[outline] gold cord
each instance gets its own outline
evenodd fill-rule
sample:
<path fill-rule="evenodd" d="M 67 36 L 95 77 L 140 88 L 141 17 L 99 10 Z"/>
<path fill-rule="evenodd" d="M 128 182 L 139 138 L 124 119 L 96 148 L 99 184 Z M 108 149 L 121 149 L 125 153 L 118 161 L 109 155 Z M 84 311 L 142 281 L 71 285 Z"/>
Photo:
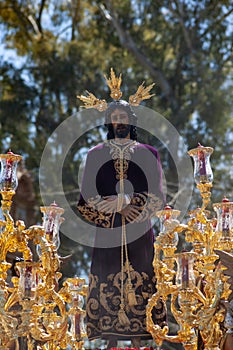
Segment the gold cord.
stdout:
<path fill-rule="evenodd" d="M 128 321 L 126 320 L 128 319 L 125 313 L 124 286 L 124 251 L 125 253 L 126 265 L 126 269 L 128 277 L 127 284 L 127 289 L 128 296 L 127 294 L 129 305 L 136 305 L 137 303 L 135 294 L 132 288 L 131 278 L 130 273 L 130 266 L 129 262 L 127 245 L 126 228 L 125 223 L 125 219 L 122 215 L 122 226 L 121 249 L 121 301 L 119 313 L 119 322 L 123 325 L 129 325 Z M 124 178 L 123 167 L 124 147 L 123 149 L 119 149 L 120 151 L 120 196 L 124 196 Z"/>

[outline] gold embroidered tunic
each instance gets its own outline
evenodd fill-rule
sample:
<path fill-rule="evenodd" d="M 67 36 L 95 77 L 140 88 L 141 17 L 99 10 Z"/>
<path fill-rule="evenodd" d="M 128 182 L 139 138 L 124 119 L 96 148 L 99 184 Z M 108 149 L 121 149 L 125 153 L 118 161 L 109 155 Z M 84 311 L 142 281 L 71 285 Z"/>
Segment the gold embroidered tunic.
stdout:
<path fill-rule="evenodd" d="M 130 339 L 137 336 L 143 339 L 153 338 L 146 330 L 146 306 L 148 299 L 155 291 L 155 278 L 152 263 L 154 255 L 153 245 L 154 235 L 151 226 L 150 218 L 155 215 L 156 211 L 161 209 L 164 203 L 164 197 L 162 191 L 162 176 L 160 160 L 158 153 L 153 147 L 130 140 L 122 144 L 117 144 L 113 139 L 91 149 L 88 154 L 83 179 L 80 199 L 78 205 L 79 210 L 84 219 L 97 226 L 95 244 L 93 250 L 92 261 L 89 279 L 89 290 L 86 309 L 87 315 L 87 333 L 90 340 L 98 338 L 107 339 L 111 336 L 119 339 Z M 140 214 L 134 222 L 124 221 L 127 247 L 126 255 L 122 248 L 122 216 L 120 211 L 106 212 L 98 210 L 98 203 L 107 196 L 119 196 L 127 199 L 127 203 L 137 207 Z M 136 296 L 136 305 L 130 305 L 127 298 L 127 282 L 129 273 L 132 286 Z M 162 324 L 166 321 L 166 313 L 162 302 L 154 312 L 157 323 Z M 124 310 L 130 323 L 123 325 L 119 320 L 119 312 L 122 296 L 124 301 Z M 127 267 L 127 256 L 130 264 Z"/>

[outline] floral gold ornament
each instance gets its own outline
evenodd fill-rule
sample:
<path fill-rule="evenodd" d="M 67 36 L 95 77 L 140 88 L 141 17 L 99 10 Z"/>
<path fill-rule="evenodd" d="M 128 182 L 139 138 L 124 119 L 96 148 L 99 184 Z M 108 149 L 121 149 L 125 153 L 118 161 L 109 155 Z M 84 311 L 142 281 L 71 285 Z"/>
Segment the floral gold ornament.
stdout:
<path fill-rule="evenodd" d="M 11 204 L 17 185 L 17 178 L 16 171 L 18 162 L 23 158 L 11 152 L 0 155 L 1 166 L 0 183 L 0 190 L 2 197 L 2 208 L 3 218 L 0 222 L 0 309 L 1 316 L 0 333 L 0 350 L 21 349 L 55 350 L 64 349 L 68 347 L 72 349 L 83 349 L 85 330 L 83 320 L 85 313 L 83 309 L 83 298 L 86 294 L 85 280 L 77 277 L 67 279 L 60 289 L 58 282 L 62 275 L 59 271 L 62 258 L 58 255 L 59 239 L 59 227 L 63 220 L 61 214 L 65 211 L 54 203 L 47 207 L 40 207 L 43 214 L 43 224 L 26 228 L 23 221 L 19 220 L 15 223 L 10 214 Z M 9 254 L 21 254 L 22 258 L 15 258 L 16 263 L 7 263 L 7 256 Z M 31 248 L 32 244 L 36 245 L 38 257 L 35 259 Z M 12 277 L 11 271 L 17 272 Z"/>
<path fill-rule="evenodd" d="M 101 100 L 96 97 L 95 96 L 95 95 L 87 91 L 86 91 L 88 96 L 80 95 L 82 96 L 77 96 L 83 103 L 84 101 L 84 107 L 88 109 L 89 108 L 94 108 L 101 112 L 107 109 L 107 104 L 105 100 Z"/>
<path fill-rule="evenodd" d="M 122 92 L 120 88 L 122 82 L 122 78 L 121 74 L 117 77 L 112 67 L 110 71 L 110 76 L 108 79 L 105 74 L 104 77 L 110 90 L 110 95 L 112 99 L 116 101 L 120 100 L 122 96 Z M 78 95 L 77 98 L 81 100 L 84 104 L 83 108 L 92 108 L 96 109 L 101 112 L 105 111 L 107 108 L 107 104 L 106 100 L 100 100 L 92 93 L 86 90 L 87 96 L 83 95 Z M 144 100 L 149 99 L 156 94 L 150 94 L 151 89 L 154 87 L 155 83 L 150 84 L 148 87 L 144 86 L 144 81 L 138 88 L 135 94 L 134 94 L 129 97 L 129 104 L 132 106 L 138 106 Z"/>
<path fill-rule="evenodd" d="M 121 74 L 120 74 L 119 78 L 117 78 L 113 69 L 112 67 L 110 72 L 110 76 L 109 80 L 106 76 L 104 76 L 108 86 L 109 86 L 110 90 L 111 90 L 111 94 L 110 95 L 114 100 L 118 100 L 122 97 L 122 93 L 120 89 L 122 81 Z"/>
<path fill-rule="evenodd" d="M 210 202 L 213 177 L 209 158 L 214 148 L 200 146 L 188 152 L 194 161 L 194 175 L 197 187 L 202 197 L 202 206 L 190 212 L 190 217 L 186 224 L 180 223 L 178 219 L 180 212 L 167 206 L 162 211 L 156 212 L 161 224 L 160 233 L 155 242 L 155 252 L 153 264 L 155 273 L 157 277 L 157 291 L 148 302 L 147 311 L 147 328 L 158 346 L 162 346 L 164 340 L 176 343 L 182 343 L 185 350 L 197 350 L 200 336 L 204 350 L 219 350 L 225 335 L 220 325 L 224 320 L 227 311 L 224 306 L 231 292 L 228 277 L 224 275 L 224 267 L 218 264 L 219 256 L 218 252 L 225 250 L 229 252 L 233 250 L 233 223 L 232 219 L 233 203 L 224 197 L 223 202 L 213 204 L 213 208 L 217 213 L 217 217 L 209 218 L 210 212 L 206 209 Z M 169 325 L 163 328 L 154 324 L 152 313 L 160 298 L 171 301 L 171 312 L 178 326 L 177 335 L 169 335 Z M 177 252 L 179 237 L 182 233 L 185 237 L 185 241 L 191 246 L 190 251 Z"/>
<path fill-rule="evenodd" d="M 150 90 L 152 89 L 155 84 L 156 83 L 153 83 L 147 87 L 144 87 L 144 81 L 138 88 L 136 93 L 135 94 L 130 96 L 129 99 L 129 103 L 134 106 L 138 106 L 143 100 L 149 99 L 155 95 L 156 94 L 149 94 Z"/>

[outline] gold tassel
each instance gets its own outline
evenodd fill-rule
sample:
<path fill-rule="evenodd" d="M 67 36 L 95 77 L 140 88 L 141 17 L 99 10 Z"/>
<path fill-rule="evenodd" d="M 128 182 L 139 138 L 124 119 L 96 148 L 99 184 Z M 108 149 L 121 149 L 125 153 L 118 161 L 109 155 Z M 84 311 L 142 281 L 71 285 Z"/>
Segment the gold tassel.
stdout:
<path fill-rule="evenodd" d="M 122 304 L 120 304 L 120 309 L 118 313 L 118 318 L 119 322 L 122 326 L 126 326 L 125 327 L 130 325 L 130 322 L 124 310 L 124 305 Z"/>
<path fill-rule="evenodd" d="M 132 287 L 132 284 L 129 284 L 128 287 L 127 298 L 128 296 L 128 302 L 130 306 L 134 306 L 137 305 L 136 295 L 135 292 Z"/>

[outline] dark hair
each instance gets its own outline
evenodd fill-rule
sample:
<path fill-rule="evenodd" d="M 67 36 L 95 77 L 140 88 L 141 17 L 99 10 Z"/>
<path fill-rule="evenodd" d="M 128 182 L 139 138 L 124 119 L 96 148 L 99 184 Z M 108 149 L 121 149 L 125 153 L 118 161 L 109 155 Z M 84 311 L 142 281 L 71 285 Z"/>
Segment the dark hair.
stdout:
<path fill-rule="evenodd" d="M 130 139 L 133 140 L 137 140 L 137 131 L 136 127 L 137 123 L 137 117 L 130 105 L 127 101 L 123 100 L 117 100 L 119 101 L 114 101 L 109 104 L 107 109 L 105 113 L 105 126 L 107 127 L 108 131 L 107 136 L 107 140 L 112 139 L 115 137 L 111 120 L 111 115 L 116 109 L 120 109 L 124 110 L 127 114 L 129 119 L 129 124 L 131 125 L 130 132 Z"/>

